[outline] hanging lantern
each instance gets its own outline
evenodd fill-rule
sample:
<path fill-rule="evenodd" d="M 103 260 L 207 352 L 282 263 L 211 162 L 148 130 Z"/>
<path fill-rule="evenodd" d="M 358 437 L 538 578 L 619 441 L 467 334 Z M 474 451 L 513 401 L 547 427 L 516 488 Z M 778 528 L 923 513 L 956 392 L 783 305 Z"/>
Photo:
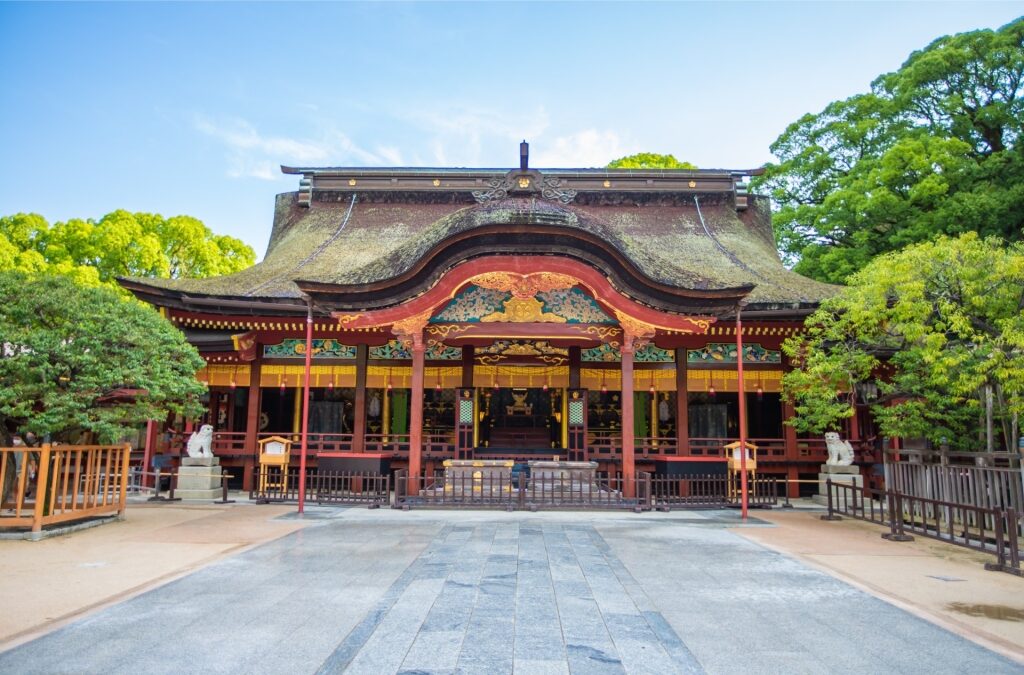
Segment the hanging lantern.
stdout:
<path fill-rule="evenodd" d="M 656 393 L 656 389 L 654 383 L 652 382 L 649 388 L 649 392 L 652 394 L 654 394 Z"/>
<path fill-rule="evenodd" d="M 442 385 L 440 380 L 439 379 L 436 383 L 435 388 L 436 391 L 440 392 L 442 389 Z"/>
<path fill-rule="evenodd" d="M 759 401 L 763 400 L 763 396 L 764 392 L 762 387 L 758 386 L 756 390 L 757 400 Z"/>
<path fill-rule="evenodd" d="M 229 387 L 230 385 L 230 389 L 234 390 L 237 388 L 237 384 L 235 380 L 233 378 L 230 382 Z"/>
<path fill-rule="evenodd" d="M 333 373 L 332 376 L 327 386 L 328 391 L 334 392 L 333 391 L 335 386 Z"/>
<path fill-rule="evenodd" d="M 714 387 L 710 385 L 708 392 L 710 398 L 713 399 L 716 397 L 716 392 Z"/>
<path fill-rule="evenodd" d="M 549 387 L 546 381 L 542 386 L 542 390 L 545 392 L 547 392 L 549 388 Z"/>

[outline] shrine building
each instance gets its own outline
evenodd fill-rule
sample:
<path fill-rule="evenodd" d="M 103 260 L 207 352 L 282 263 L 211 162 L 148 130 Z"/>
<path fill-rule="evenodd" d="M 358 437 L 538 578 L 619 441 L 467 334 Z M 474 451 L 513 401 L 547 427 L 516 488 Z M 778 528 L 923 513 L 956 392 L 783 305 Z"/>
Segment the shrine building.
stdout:
<path fill-rule="evenodd" d="M 349 168 L 282 167 L 298 181 L 298 190 L 278 195 L 269 245 L 263 261 L 239 273 L 208 279 L 122 279 L 120 283 L 179 327 L 208 363 L 198 375 L 209 387 L 209 409 L 202 422 L 214 425 L 213 453 L 251 489 L 258 441 L 273 436 L 300 438 L 308 320 L 312 327 L 307 465 L 342 459 L 351 465 L 431 475 L 446 458 L 590 460 L 627 480 L 638 472 L 703 473 L 723 467 L 725 445 L 739 438 L 740 395 L 746 407 L 747 436 L 756 446 L 760 474 L 814 478 L 827 453 L 821 438 L 803 438 L 782 422 L 794 412 L 779 396 L 786 359 L 779 347 L 834 288 L 786 270 L 775 248 L 767 198 L 748 194 L 746 179 L 756 171 L 680 170 L 532 169 L 524 145 L 517 169 Z M 737 376 L 737 337 L 742 339 L 743 382 Z"/>

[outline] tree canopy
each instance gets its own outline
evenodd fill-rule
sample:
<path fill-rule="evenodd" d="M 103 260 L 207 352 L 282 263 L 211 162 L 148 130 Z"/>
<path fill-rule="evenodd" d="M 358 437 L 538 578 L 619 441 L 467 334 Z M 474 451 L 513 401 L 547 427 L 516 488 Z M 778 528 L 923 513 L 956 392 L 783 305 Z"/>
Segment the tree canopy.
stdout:
<path fill-rule="evenodd" d="M 850 284 L 838 295 L 825 301 L 806 323 L 806 332 L 783 344 L 796 369 L 783 377 L 784 396 L 795 405 L 797 416 L 790 422 L 799 430 L 819 433 L 837 427 L 841 420 L 852 415 L 851 398 L 858 391 L 877 391 L 871 410 L 884 435 L 896 437 L 925 437 L 938 444 L 944 438 L 954 447 L 976 449 L 984 428 L 978 425 L 985 412 L 987 387 L 993 392 L 996 421 L 1001 424 L 1005 448 L 1013 449 L 1014 428 L 1024 413 L 1024 242 L 1007 247 L 997 238 L 982 239 L 972 232 L 957 238 L 944 237 L 879 257 L 850 278 Z"/>
<path fill-rule="evenodd" d="M 687 169 L 694 170 L 698 168 L 689 162 L 677 160 L 672 154 L 661 154 L 645 152 L 623 157 L 609 162 L 606 168 L 615 169 Z"/>
<path fill-rule="evenodd" d="M 773 219 L 779 246 L 798 272 L 825 281 L 841 283 L 877 255 L 939 236 L 972 232 L 1013 241 L 1024 237 L 1024 164 L 1020 143 L 1024 114 L 1024 21 L 1023 17 L 995 31 L 981 30 L 943 37 L 911 55 L 899 70 L 879 76 L 868 91 L 830 104 L 818 114 L 807 114 L 789 126 L 770 148 L 780 163 L 767 165 L 764 175 L 755 179 L 753 188 L 767 190 L 778 207 Z"/>
<path fill-rule="evenodd" d="M 200 414 L 199 398 L 206 389 L 194 376 L 205 363 L 183 335 L 153 309 L 125 299 L 110 289 L 84 287 L 61 275 L 28 275 L 2 270 L 0 280 L 0 442 L 9 446 L 11 433 L 32 431 L 40 437 L 51 433 L 57 441 L 71 439 L 83 432 L 93 432 L 99 442 L 113 442 L 146 420 L 166 417 L 168 412 L 190 415 Z M 116 390 L 131 390 L 131 396 L 105 401 Z"/>
<path fill-rule="evenodd" d="M 254 251 L 241 240 L 228 236 L 215 234 L 199 220 L 188 216 L 165 218 L 159 215 L 118 210 L 105 215 L 97 221 L 76 219 L 50 224 L 39 214 L 22 214 L 0 217 L 0 270 L 16 270 L 28 273 L 50 273 L 63 274 L 86 286 L 106 285 L 117 288 L 115 279 L 119 276 L 168 277 L 206 277 L 231 273 L 252 265 L 255 259 Z"/>

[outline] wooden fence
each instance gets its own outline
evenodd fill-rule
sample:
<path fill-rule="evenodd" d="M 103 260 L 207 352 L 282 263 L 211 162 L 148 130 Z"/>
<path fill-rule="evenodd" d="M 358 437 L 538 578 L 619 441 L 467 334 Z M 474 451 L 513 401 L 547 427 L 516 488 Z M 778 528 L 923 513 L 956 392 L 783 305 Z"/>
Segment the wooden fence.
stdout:
<path fill-rule="evenodd" d="M 988 508 L 975 505 L 926 498 L 890 490 L 880 490 L 827 480 L 828 515 L 821 518 L 829 520 L 839 520 L 842 515 L 878 524 L 889 528 L 889 532 L 881 536 L 892 541 L 910 541 L 913 535 L 923 536 L 970 549 L 995 555 L 997 562 L 985 564 L 987 569 L 1007 572 L 1021 576 L 1021 533 L 1024 521 L 1014 508 Z"/>
<path fill-rule="evenodd" d="M 987 454 L 976 453 L 977 464 L 925 463 L 930 456 L 916 455 L 913 460 L 901 459 L 897 461 L 887 460 L 885 465 L 887 490 L 921 500 L 914 502 L 918 518 L 930 519 L 934 518 L 932 501 L 954 504 L 990 511 L 1002 511 L 1010 509 L 1017 513 L 1024 513 L 1024 478 L 1019 468 L 991 466 Z M 959 519 L 978 516 L 981 512 L 956 509 L 938 516 Z M 989 528 L 996 527 L 991 519 L 986 523 Z M 1024 537 L 1024 532 L 1018 527 L 1018 534 Z M 961 460 L 966 455 L 958 455 Z"/>
<path fill-rule="evenodd" d="M 33 539 L 39 539 L 42 527 L 106 515 L 124 515 L 129 472 L 130 445 L 109 446 L 44 445 L 38 448 L 20 447 L 0 448 L 0 485 L 3 491 L 0 507 L 0 528 L 29 529 Z"/>

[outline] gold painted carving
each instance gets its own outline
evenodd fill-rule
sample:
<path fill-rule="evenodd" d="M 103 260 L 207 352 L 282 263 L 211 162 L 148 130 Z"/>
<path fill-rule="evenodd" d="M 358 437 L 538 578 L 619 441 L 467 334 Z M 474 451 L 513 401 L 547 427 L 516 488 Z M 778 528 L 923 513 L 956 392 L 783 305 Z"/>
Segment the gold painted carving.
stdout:
<path fill-rule="evenodd" d="M 630 316 L 616 309 L 614 312 L 625 333 L 639 339 L 649 338 L 654 336 L 656 330 L 655 326 Z"/>
<path fill-rule="evenodd" d="M 410 345 L 416 349 L 422 349 L 425 347 L 423 337 L 423 331 L 433 312 L 429 310 L 423 313 L 397 321 L 392 324 L 392 331 L 401 342 L 406 345 Z"/>
<path fill-rule="evenodd" d="M 481 317 L 480 321 L 484 323 L 499 322 L 524 323 L 566 323 L 567 319 L 556 314 L 542 311 L 543 304 L 534 297 L 521 298 L 513 297 L 506 301 L 502 312 L 497 312 Z"/>
<path fill-rule="evenodd" d="M 426 328 L 426 332 L 432 335 L 438 336 L 442 340 L 447 339 L 450 335 L 454 335 L 469 330 L 469 326 L 454 324 L 434 324 Z"/>
<path fill-rule="evenodd" d="M 489 272 L 472 277 L 469 281 L 481 287 L 500 291 L 511 292 L 515 298 L 531 298 L 537 293 L 571 288 L 577 284 L 578 280 L 574 277 L 562 274 L 547 272 L 534 273 L 525 275 L 511 272 Z"/>
<path fill-rule="evenodd" d="M 337 316 L 338 323 L 342 327 L 346 327 L 350 323 L 362 317 L 362 314 L 343 314 Z"/>
<path fill-rule="evenodd" d="M 616 337 L 621 333 L 621 329 L 617 327 L 601 326 L 594 325 L 586 327 L 586 333 L 597 335 L 603 342 L 611 338 Z"/>
<path fill-rule="evenodd" d="M 524 189 L 529 188 L 530 184 L 530 179 L 527 177 L 522 177 L 518 178 L 518 188 Z"/>

